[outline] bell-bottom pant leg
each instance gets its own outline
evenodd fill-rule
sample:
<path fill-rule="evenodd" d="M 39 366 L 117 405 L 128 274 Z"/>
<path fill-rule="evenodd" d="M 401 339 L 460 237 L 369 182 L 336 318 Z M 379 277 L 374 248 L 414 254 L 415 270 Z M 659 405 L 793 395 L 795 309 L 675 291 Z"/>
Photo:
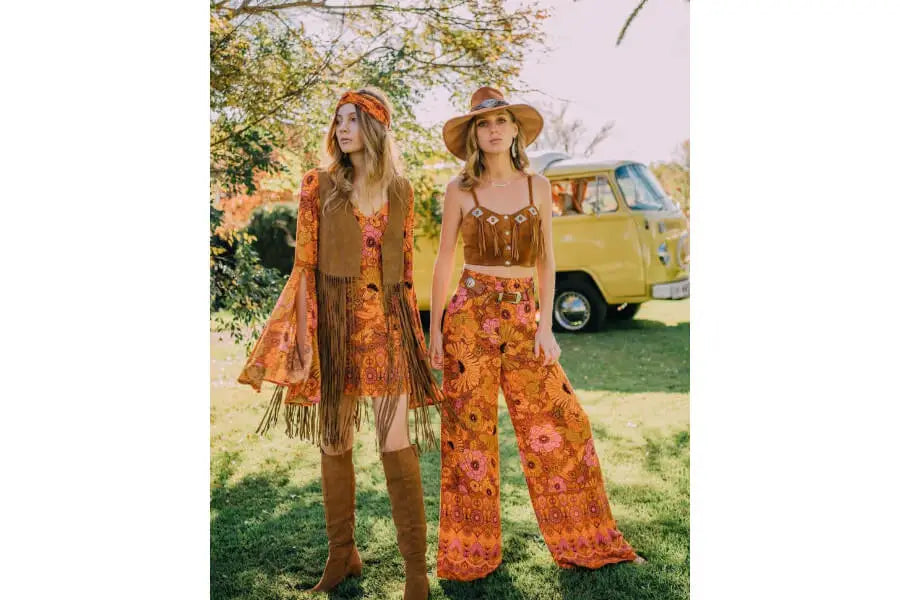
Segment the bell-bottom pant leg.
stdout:
<path fill-rule="evenodd" d="M 559 567 L 566 568 L 577 566 L 597 568 L 610 563 L 635 560 L 635 554 L 618 529 L 610 508 L 588 418 L 576 397 L 570 382 L 558 362 L 543 366 L 543 354 L 534 358 L 534 338 L 537 326 L 532 318 L 516 320 L 512 308 L 501 314 L 509 316 L 516 327 L 501 329 L 502 364 L 501 384 L 518 443 L 520 457 L 538 525 L 554 560 Z"/>
<path fill-rule="evenodd" d="M 481 325 L 485 317 L 482 306 L 475 305 L 471 311 L 448 312 L 445 322 L 444 345 L 444 386 L 445 404 L 442 408 L 441 433 L 441 487 L 437 574 L 439 578 L 466 581 L 483 578 L 498 567 L 502 559 L 499 487 L 499 453 L 497 433 L 497 409 L 500 375 L 500 352 L 496 344 L 485 338 Z"/>

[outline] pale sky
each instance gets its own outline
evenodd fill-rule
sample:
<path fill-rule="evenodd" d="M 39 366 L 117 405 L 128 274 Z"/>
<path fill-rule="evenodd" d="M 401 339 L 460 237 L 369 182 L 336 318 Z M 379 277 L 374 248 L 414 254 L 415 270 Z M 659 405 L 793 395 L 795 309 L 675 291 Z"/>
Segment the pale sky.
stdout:
<path fill-rule="evenodd" d="M 572 101 L 568 113 L 573 118 L 580 118 L 589 128 L 598 130 L 606 121 L 616 121 L 610 136 L 596 148 L 593 157 L 600 159 L 632 159 L 647 163 L 659 160 L 670 160 L 682 142 L 689 137 L 689 4 L 683 0 L 649 0 L 632 24 L 621 46 L 615 47 L 615 40 L 630 11 L 638 4 L 638 0 L 552 0 L 541 4 L 553 8 L 553 16 L 544 22 L 549 53 L 526 60 L 521 75 L 526 84 L 554 97 Z M 418 111 L 417 118 L 425 124 L 441 122 L 463 110 L 461 106 L 452 106 L 443 94 L 437 94 Z M 532 102 L 551 100 L 542 94 L 532 94 L 519 99 Z"/>

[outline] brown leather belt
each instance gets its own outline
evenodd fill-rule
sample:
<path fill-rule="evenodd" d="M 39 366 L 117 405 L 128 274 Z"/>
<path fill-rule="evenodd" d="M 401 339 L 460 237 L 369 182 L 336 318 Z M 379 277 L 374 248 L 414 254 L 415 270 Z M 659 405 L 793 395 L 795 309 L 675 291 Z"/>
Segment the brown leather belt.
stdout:
<path fill-rule="evenodd" d="M 476 295 L 480 295 L 488 291 L 499 302 L 506 302 L 514 304 L 519 304 L 526 296 L 521 292 L 501 292 L 489 290 L 488 286 L 471 276 L 467 276 L 463 281 L 463 286 Z"/>

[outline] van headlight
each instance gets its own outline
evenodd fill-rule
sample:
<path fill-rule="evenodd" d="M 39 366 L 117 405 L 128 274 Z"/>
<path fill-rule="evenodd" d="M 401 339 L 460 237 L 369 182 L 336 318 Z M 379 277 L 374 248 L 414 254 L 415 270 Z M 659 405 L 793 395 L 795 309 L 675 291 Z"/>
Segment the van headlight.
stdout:
<path fill-rule="evenodd" d="M 666 243 L 664 242 L 659 245 L 657 250 L 657 254 L 660 261 L 664 266 L 668 266 L 671 261 L 671 256 Z"/>

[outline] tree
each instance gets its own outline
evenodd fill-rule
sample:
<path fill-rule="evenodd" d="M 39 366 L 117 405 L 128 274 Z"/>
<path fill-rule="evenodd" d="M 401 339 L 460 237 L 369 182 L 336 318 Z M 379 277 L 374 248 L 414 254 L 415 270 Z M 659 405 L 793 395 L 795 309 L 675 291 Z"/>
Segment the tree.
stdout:
<path fill-rule="evenodd" d="M 629 28 L 638 14 L 644 7 L 648 0 L 641 0 L 639 2 L 629 15 L 622 27 L 616 42 L 616 46 L 619 46 L 623 40 Z M 690 0 L 683 0 L 686 2 L 690 2 Z"/>
<path fill-rule="evenodd" d="M 686 140 L 681 145 L 678 150 L 674 161 L 654 163 L 649 166 L 670 197 L 679 202 L 684 213 L 689 219 L 690 213 L 690 141 Z"/>
<path fill-rule="evenodd" d="M 422 166 L 446 158 L 438 131 L 415 123 L 413 108 L 436 87 L 451 90 L 453 99 L 461 101 L 485 80 L 516 91 L 520 67 L 525 54 L 543 46 L 542 22 L 549 15 L 534 2 L 509 10 L 502 0 L 439 0 L 422 5 L 394 0 L 348 2 L 269 0 L 212 1 L 210 15 L 210 210 L 249 207 L 297 190 L 301 174 L 318 163 L 317 152 L 339 92 L 372 83 L 387 92 L 395 107 L 394 127 L 416 195 L 416 209 L 426 231 L 437 231 L 434 219 L 440 191 Z M 281 273 L 264 271 L 252 249 L 252 239 L 238 234 L 241 223 L 222 213 L 211 226 L 211 307 L 229 311 L 231 320 L 253 328 L 265 315 L 260 300 L 262 293 L 277 294 Z M 216 327 L 225 327 L 226 320 L 216 318 Z"/>
<path fill-rule="evenodd" d="M 606 122 L 599 131 L 590 136 L 589 130 L 580 119 L 570 120 L 565 117 L 571 103 L 565 102 L 559 107 L 548 105 L 542 106 L 541 111 L 545 116 L 543 130 L 535 142 L 534 150 L 544 150 L 548 149 L 561 150 L 572 156 L 580 155 L 587 157 L 591 156 L 598 144 L 608 137 L 614 126 L 614 122 Z"/>

